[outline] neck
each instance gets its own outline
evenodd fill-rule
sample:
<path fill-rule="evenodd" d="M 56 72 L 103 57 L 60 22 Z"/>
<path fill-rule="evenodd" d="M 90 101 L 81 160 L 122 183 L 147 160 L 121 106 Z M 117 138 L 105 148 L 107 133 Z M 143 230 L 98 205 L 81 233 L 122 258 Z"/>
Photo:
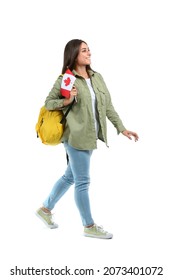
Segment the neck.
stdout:
<path fill-rule="evenodd" d="M 75 69 L 77 73 L 81 76 L 86 79 L 87 78 L 89 78 L 88 71 L 87 73 L 86 67 L 76 67 L 76 69 Z"/>

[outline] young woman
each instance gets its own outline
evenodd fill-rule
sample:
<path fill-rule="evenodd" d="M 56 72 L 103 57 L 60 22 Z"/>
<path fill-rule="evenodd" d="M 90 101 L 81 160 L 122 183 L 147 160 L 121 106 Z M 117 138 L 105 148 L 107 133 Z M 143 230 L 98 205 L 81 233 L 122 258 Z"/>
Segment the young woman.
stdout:
<path fill-rule="evenodd" d="M 91 237 L 109 239 L 114 236 L 96 224 L 92 216 L 88 191 L 90 183 L 90 160 L 94 149 L 96 149 L 98 139 L 107 143 L 106 117 L 110 120 L 118 132 L 131 139 L 138 140 L 137 133 L 127 130 L 123 124 L 119 116 L 115 110 L 111 101 L 110 94 L 104 81 L 101 75 L 91 69 L 91 52 L 86 42 L 78 39 L 73 39 L 66 44 L 64 51 L 64 62 L 62 70 L 63 75 L 68 68 L 72 72 L 76 79 L 72 90 L 71 90 L 69 98 L 64 98 L 60 92 L 62 76 L 59 76 L 45 101 L 45 105 L 48 110 L 62 110 L 66 111 L 68 107 L 75 97 L 76 101 L 67 117 L 64 134 L 63 133 L 62 141 L 69 159 L 67 168 L 63 176 L 56 182 L 47 198 L 43 203 L 43 206 L 38 209 L 36 213 L 39 218 L 50 228 L 58 228 L 57 224 L 53 222 L 51 211 L 59 200 L 74 183 L 75 189 L 75 201 L 79 211 L 84 229 L 84 236 Z"/>

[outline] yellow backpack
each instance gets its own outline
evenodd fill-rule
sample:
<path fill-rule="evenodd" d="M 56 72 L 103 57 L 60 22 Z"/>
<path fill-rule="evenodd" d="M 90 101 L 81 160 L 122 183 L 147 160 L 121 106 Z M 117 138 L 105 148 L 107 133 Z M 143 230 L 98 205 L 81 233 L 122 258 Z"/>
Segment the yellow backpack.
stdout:
<path fill-rule="evenodd" d="M 51 111 L 47 110 L 44 105 L 41 107 L 37 122 L 35 128 L 37 135 L 37 137 L 41 139 L 42 143 L 48 145 L 56 145 L 60 143 L 61 143 L 61 139 L 63 134 L 64 128 L 65 119 L 71 108 L 75 100 L 69 105 L 69 106 L 64 115 L 62 111 L 63 110 L 55 110 Z"/>

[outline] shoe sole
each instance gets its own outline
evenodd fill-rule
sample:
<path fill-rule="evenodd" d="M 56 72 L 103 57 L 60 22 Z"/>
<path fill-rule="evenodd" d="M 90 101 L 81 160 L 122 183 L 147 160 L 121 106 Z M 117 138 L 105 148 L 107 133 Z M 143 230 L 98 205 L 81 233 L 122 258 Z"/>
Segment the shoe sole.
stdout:
<path fill-rule="evenodd" d="M 86 237 L 96 238 L 101 239 L 112 239 L 113 238 L 113 234 L 112 236 L 98 236 L 90 234 L 84 233 L 83 235 Z"/>
<path fill-rule="evenodd" d="M 36 216 L 50 229 L 54 229 L 58 228 L 58 225 L 54 226 L 56 225 L 50 225 L 36 212 L 35 211 Z"/>

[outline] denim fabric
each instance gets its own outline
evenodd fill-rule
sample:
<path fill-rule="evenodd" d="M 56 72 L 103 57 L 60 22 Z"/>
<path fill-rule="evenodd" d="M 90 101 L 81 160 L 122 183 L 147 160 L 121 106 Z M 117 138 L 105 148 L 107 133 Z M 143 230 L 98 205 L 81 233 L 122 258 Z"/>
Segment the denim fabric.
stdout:
<path fill-rule="evenodd" d="M 86 226 L 94 224 L 91 214 L 89 198 L 88 192 L 90 183 L 90 160 L 93 150 L 79 150 L 74 148 L 65 142 L 64 145 L 69 158 L 69 162 L 66 170 L 63 176 L 56 182 L 51 191 L 49 195 L 43 204 L 47 209 L 52 210 L 58 201 L 65 193 L 69 189 L 71 185 L 75 184 L 75 190 L 74 194 L 75 200 L 77 206 L 82 220 L 82 225 Z"/>

